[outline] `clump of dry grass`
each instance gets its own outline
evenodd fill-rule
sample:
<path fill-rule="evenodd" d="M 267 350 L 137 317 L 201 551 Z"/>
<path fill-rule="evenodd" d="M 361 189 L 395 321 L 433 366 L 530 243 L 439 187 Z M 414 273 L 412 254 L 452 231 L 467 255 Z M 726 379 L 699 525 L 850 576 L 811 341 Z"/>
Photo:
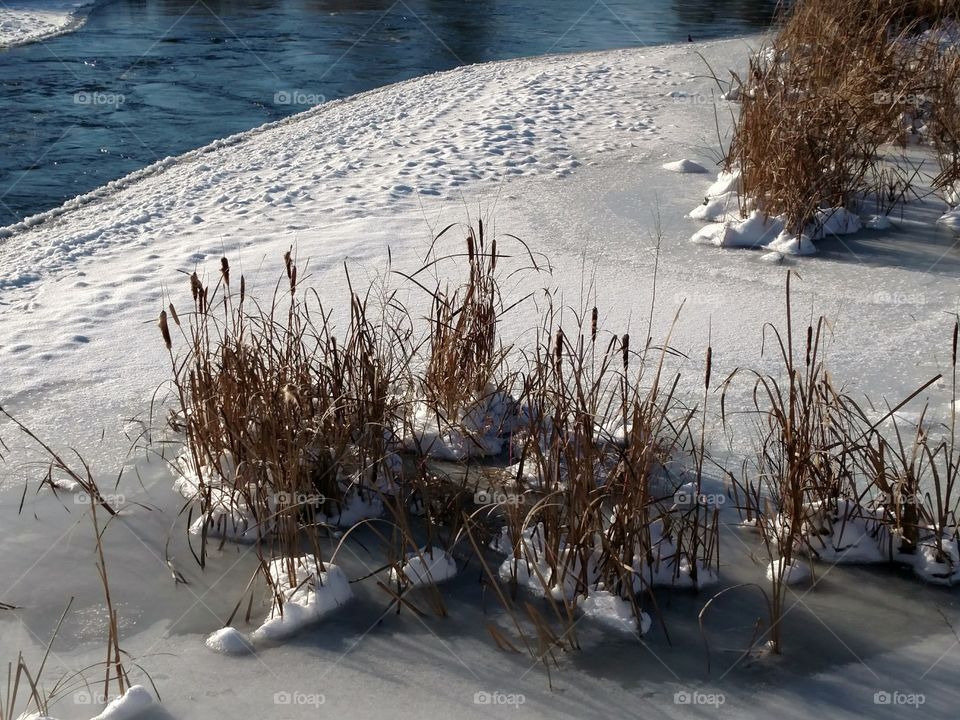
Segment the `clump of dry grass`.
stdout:
<path fill-rule="evenodd" d="M 307 551 L 323 567 L 322 539 L 353 503 L 378 503 L 382 485 L 392 485 L 401 469 L 392 456 L 396 417 L 402 414 L 400 396 L 395 392 L 399 377 L 407 371 L 410 331 L 402 311 L 389 294 L 377 299 L 380 308 L 374 314 L 371 304 L 373 288 L 350 295 L 349 322 L 339 334 L 316 293 L 308 289 L 291 253 L 284 256 L 284 276 L 266 307 L 247 297 L 243 275 L 235 291 L 227 259 L 223 259 L 219 281 L 211 288 L 194 273 L 190 279 L 193 309 L 185 318 L 172 304 L 160 316 L 160 329 L 170 355 L 178 406 L 174 423 L 184 436 L 184 452 L 177 462 L 188 521 L 199 515 L 191 530 L 200 538 L 196 559 L 204 566 L 208 539 L 238 539 L 255 543 L 264 569 L 273 558 L 287 558 L 290 586 L 297 587 L 295 559 Z M 181 336 L 174 342 L 171 319 Z"/>
<path fill-rule="evenodd" d="M 487 239 L 482 219 L 476 233 L 470 227 L 466 236 L 466 258 L 469 276 L 462 286 L 453 290 L 438 287 L 433 294 L 430 317 L 429 353 L 423 379 L 424 390 L 427 402 L 446 417 L 454 419 L 489 393 L 504 352 L 497 342 L 497 321 L 503 307 L 497 276 L 497 238 Z"/>
<path fill-rule="evenodd" d="M 572 630 L 579 600 L 602 588 L 633 604 L 638 621 L 642 615 L 640 596 L 670 578 L 695 587 L 707 584 L 698 574 L 714 577 L 718 559 L 716 509 L 696 504 L 676 508 L 669 464 L 676 453 L 691 446 L 693 410 L 684 407 L 675 393 L 679 379 L 665 374 L 670 345 L 632 347 L 629 335 L 604 333 L 597 308 L 576 315 L 575 327 L 567 327 L 549 302 L 533 350 L 512 353 L 501 345 L 496 328 L 502 315 L 529 296 L 508 304 L 501 293 L 501 275 L 539 269 L 525 245 L 519 269 L 502 267 L 507 259 L 482 224 L 466 233 L 466 253 L 432 259 L 417 272 L 401 275 L 431 295 L 425 342 L 416 342 L 416 323 L 392 293 L 375 304 L 353 292 L 350 323 L 343 334 L 334 331 L 330 312 L 301 300 L 303 282 L 288 254 L 284 287 L 264 309 L 247 297 L 242 277 L 239 296 L 232 292 L 227 260 L 214 288 L 192 275 L 193 312 L 185 316 L 170 306 L 161 317 L 161 333 L 170 353 L 179 408 L 174 418 L 186 441 L 179 486 L 191 491 L 186 513 L 199 512 L 200 562 L 209 537 L 255 541 L 264 567 L 273 560 L 307 553 L 330 563 L 321 546 L 334 504 L 346 502 L 351 491 L 370 492 L 388 513 L 374 531 L 387 553 L 395 582 L 378 584 L 395 607 L 417 609 L 407 592 L 412 587 L 400 570 L 406 557 L 468 545 L 481 549 L 498 522 L 506 522 L 516 561 L 538 552 L 534 570 L 551 601 L 549 612 L 530 615 L 547 645 L 575 643 Z M 426 406 L 429 415 L 489 449 L 506 445 L 515 464 L 503 472 L 466 469 L 464 479 L 455 480 L 433 471 L 411 420 L 411 406 Z M 424 275 L 452 258 L 466 258 L 467 278 L 453 291 L 425 286 Z M 272 499 L 278 496 L 322 499 L 290 504 Z M 484 488 L 495 494 L 490 503 L 469 495 Z M 527 546 L 532 532 L 538 535 L 536 552 Z M 345 533 L 332 557 L 354 532 Z M 516 582 L 504 597 L 516 596 Z M 240 525 L 245 534 L 223 526 Z M 270 588 L 282 603 L 280 588 Z"/>
<path fill-rule="evenodd" d="M 751 59 L 749 73 L 739 93 L 741 110 L 726 160 L 727 168 L 741 171 L 741 203 L 743 212 L 757 209 L 771 216 L 784 216 L 787 228 L 795 234 L 817 228 L 818 211 L 841 207 L 852 209 L 881 184 L 888 167 L 889 144 L 905 142 L 904 128 L 911 133 L 928 119 L 927 130 L 946 166 L 936 187 L 951 185 L 957 173 L 955 150 L 956 63 L 951 53 L 943 54 L 936 37 L 942 22 L 960 18 L 956 3 L 914 3 L 802 0 L 787 10 L 779 33 L 770 46 Z M 921 29 L 933 32 L 925 41 L 919 38 Z M 907 194 L 902 187 L 895 200 L 901 200 Z"/>
<path fill-rule="evenodd" d="M 900 402 L 879 414 L 858 402 L 836 385 L 824 362 L 829 331 L 823 316 L 801 329 L 796 326 L 791 303 L 791 272 L 787 275 L 785 328 L 768 325 L 780 367 L 779 374 L 748 371 L 753 378 L 756 452 L 745 460 L 740 477 L 732 476 L 739 511 L 759 533 L 768 564 L 770 623 L 764 636 L 773 652 L 781 652 L 783 640 L 781 624 L 793 567 L 821 558 L 836 562 L 876 562 L 886 555 L 892 562 L 914 563 L 914 556 L 926 547 L 928 557 L 917 569 L 921 576 L 931 575 L 930 565 L 951 585 L 960 559 L 955 516 L 960 499 L 955 491 L 960 457 L 956 444 L 955 416 L 938 436 L 929 431 L 923 411 L 914 431 L 905 435 L 897 413 L 940 380 L 939 375 L 924 383 Z M 956 397 L 956 340 L 960 324 L 953 324 L 953 371 L 952 398 Z M 892 421 L 892 434 L 884 426 Z M 724 393 L 735 374 L 725 382 Z"/>

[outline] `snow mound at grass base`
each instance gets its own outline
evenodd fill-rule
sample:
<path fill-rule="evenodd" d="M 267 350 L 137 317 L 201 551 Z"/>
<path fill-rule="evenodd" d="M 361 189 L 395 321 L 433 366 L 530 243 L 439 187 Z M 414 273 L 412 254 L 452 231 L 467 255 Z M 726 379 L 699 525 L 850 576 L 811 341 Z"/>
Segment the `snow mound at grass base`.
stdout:
<path fill-rule="evenodd" d="M 228 655 L 243 655 L 252 653 L 254 649 L 249 639 L 236 629 L 231 627 L 225 627 L 215 632 L 208 636 L 205 642 L 206 646 L 213 651 L 219 654 Z"/>
<path fill-rule="evenodd" d="M 795 560 L 787 564 L 784 571 L 785 561 L 783 557 L 768 564 L 766 571 L 766 576 L 767 580 L 772 582 L 777 576 L 782 577 L 782 581 L 787 585 L 795 585 L 808 581 L 811 576 L 809 567 L 805 564 L 800 563 Z"/>
<path fill-rule="evenodd" d="M 673 172 L 682 173 L 708 173 L 707 169 L 698 163 L 688 159 L 683 159 L 666 163 L 662 165 L 663 169 Z"/>
<path fill-rule="evenodd" d="M 415 586 L 430 584 L 437 584 L 453 578 L 457 573 L 456 562 L 448 552 L 438 548 L 422 548 L 418 551 L 407 554 L 406 560 L 401 569 L 402 574 L 408 582 Z M 391 581 L 395 583 L 401 579 L 395 568 L 391 573 Z"/>
<path fill-rule="evenodd" d="M 353 596 L 347 576 L 340 568 L 328 563 L 322 571 L 316 559 L 307 555 L 292 560 L 296 571 L 294 578 L 288 576 L 287 567 L 288 560 L 284 558 L 274 559 L 269 566 L 270 576 L 276 587 L 283 588 L 284 601 L 281 608 L 276 600 L 268 617 L 252 636 L 254 642 L 282 640 L 324 617 L 351 600 Z"/>
<path fill-rule="evenodd" d="M 587 618 L 604 626 L 625 633 L 634 634 L 638 632 L 637 621 L 632 604 L 626 600 L 605 590 L 594 590 L 584 599 L 580 602 L 579 607 Z M 644 612 L 640 612 L 640 634 L 646 634 L 650 629 L 652 622 L 650 616 Z"/>
<path fill-rule="evenodd" d="M 143 686 L 133 685 L 121 696 L 111 701 L 101 713 L 91 720 L 131 720 L 152 707 L 155 703 L 152 696 Z"/>

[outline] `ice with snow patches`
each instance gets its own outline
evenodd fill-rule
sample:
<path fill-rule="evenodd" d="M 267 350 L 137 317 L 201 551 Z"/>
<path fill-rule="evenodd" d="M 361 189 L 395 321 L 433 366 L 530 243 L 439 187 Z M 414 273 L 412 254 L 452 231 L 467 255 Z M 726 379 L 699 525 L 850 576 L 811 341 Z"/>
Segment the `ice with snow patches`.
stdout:
<path fill-rule="evenodd" d="M 322 569 L 314 557 L 302 556 L 294 559 L 282 558 L 272 560 L 268 568 L 273 585 L 282 589 L 283 599 L 275 599 L 268 618 L 254 631 L 252 638 L 254 642 L 282 640 L 325 617 L 351 600 L 353 595 L 347 576 L 338 566 L 328 563 Z M 292 565 L 294 572 L 292 576 L 288 570 L 288 565 Z"/>

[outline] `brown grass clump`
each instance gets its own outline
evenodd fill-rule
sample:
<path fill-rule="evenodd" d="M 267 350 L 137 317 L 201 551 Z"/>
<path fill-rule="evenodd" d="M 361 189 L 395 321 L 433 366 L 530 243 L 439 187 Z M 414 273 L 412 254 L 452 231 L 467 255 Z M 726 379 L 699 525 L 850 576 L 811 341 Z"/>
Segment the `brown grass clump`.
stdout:
<path fill-rule="evenodd" d="M 818 224 L 818 211 L 840 207 L 852 209 L 879 186 L 888 170 L 888 145 L 916 138 L 916 128 L 924 124 L 946 167 L 935 187 L 947 187 L 956 177 L 954 114 L 957 90 L 955 60 L 941 49 L 937 40 L 941 21 L 960 19 L 956 3 L 911 3 L 804 0 L 793 5 L 771 45 L 751 59 L 748 75 L 738 94 L 742 105 L 726 160 L 727 169 L 740 169 L 742 212 L 758 209 L 772 216 L 784 216 L 788 230 L 798 234 Z M 898 202 L 908 194 L 903 187 L 893 197 Z M 919 38 L 921 30 L 931 30 L 926 39 Z"/>

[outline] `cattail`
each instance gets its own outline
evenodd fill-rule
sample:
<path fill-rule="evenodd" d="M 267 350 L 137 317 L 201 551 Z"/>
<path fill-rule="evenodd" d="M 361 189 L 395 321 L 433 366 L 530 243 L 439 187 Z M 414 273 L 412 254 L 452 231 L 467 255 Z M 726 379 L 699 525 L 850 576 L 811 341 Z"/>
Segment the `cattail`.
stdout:
<path fill-rule="evenodd" d="M 295 265 L 293 265 L 290 271 L 290 291 L 292 296 L 295 293 L 297 281 L 297 269 Z"/>
<path fill-rule="evenodd" d="M 225 284 L 229 286 L 230 278 L 230 271 L 228 259 L 226 257 L 222 257 L 221 262 L 221 273 Z"/>
<path fill-rule="evenodd" d="M 476 272 L 474 260 L 475 260 L 474 234 L 472 228 L 471 228 L 466 238 L 468 257 L 470 268 L 470 279 L 471 285 L 474 281 Z"/>
<path fill-rule="evenodd" d="M 159 326 L 165 345 L 168 350 L 171 350 L 172 346 L 172 341 L 168 325 L 167 316 L 166 311 L 161 311 L 159 319 Z"/>
<path fill-rule="evenodd" d="M 199 296 L 202 289 L 202 284 L 199 279 L 195 271 L 190 275 L 191 290 L 192 296 L 195 304 L 198 302 Z"/>
<path fill-rule="evenodd" d="M 712 369 L 712 346 L 708 345 L 706 357 L 705 380 L 704 379 L 706 389 L 709 390 L 710 386 L 711 375 Z"/>
<path fill-rule="evenodd" d="M 952 346 L 952 365 L 956 368 L 957 360 L 958 334 L 960 330 L 960 320 L 954 322 L 955 323 L 953 331 Z"/>
<path fill-rule="evenodd" d="M 497 258 L 497 245 L 496 238 L 493 238 L 491 245 L 491 270 L 495 270 L 496 266 Z"/>
<path fill-rule="evenodd" d="M 562 329 L 557 331 L 555 350 L 555 366 L 558 373 L 560 372 L 562 365 L 562 358 L 564 335 Z"/>
<path fill-rule="evenodd" d="M 291 250 L 287 250 L 284 255 L 284 260 L 286 271 L 288 278 L 292 278 L 292 267 L 293 267 L 291 254 Z"/>
<path fill-rule="evenodd" d="M 242 306 L 245 296 L 245 277 L 241 274 L 240 283 L 240 302 Z"/>
<path fill-rule="evenodd" d="M 622 337 L 622 361 L 624 370 L 628 369 L 629 361 L 629 334 L 624 334 Z"/>
<path fill-rule="evenodd" d="M 598 310 L 595 305 L 592 310 L 591 327 L 591 342 L 595 343 L 596 341 L 598 325 Z"/>
<path fill-rule="evenodd" d="M 170 315 L 177 326 L 180 327 L 180 323 L 178 315 L 172 302 L 168 305 Z"/>
<path fill-rule="evenodd" d="M 812 326 L 808 325 L 807 331 L 806 350 L 806 366 L 810 367 L 811 359 L 811 355 L 813 343 L 812 340 L 813 335 L 813 331 Z"/>

